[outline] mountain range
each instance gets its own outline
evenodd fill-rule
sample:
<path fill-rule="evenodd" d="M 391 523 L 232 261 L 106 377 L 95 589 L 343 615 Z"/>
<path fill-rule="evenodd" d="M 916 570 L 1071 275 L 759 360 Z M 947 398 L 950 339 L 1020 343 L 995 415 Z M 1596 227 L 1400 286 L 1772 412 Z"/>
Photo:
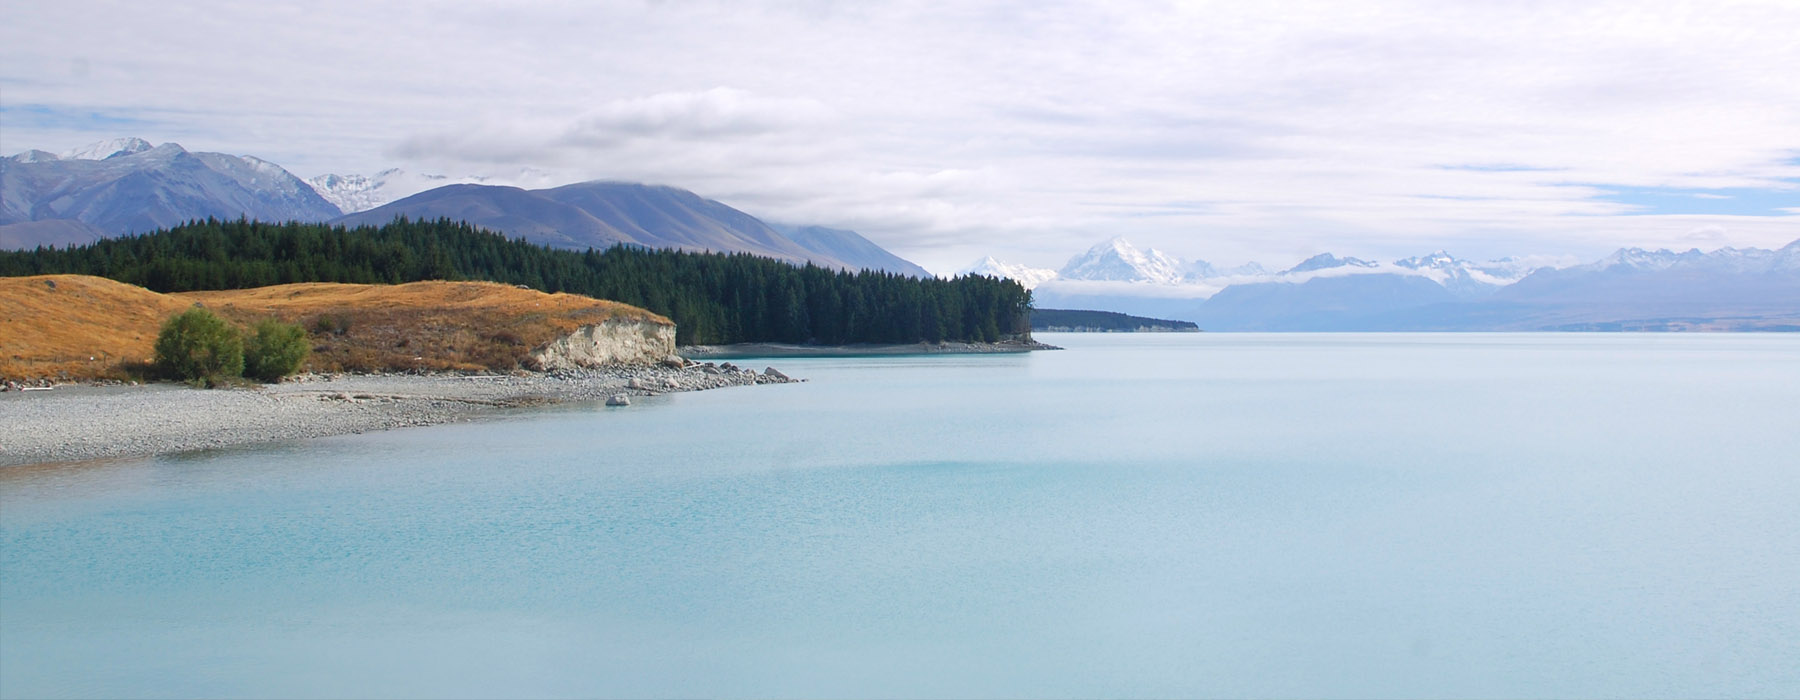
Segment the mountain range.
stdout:
<path fill-rule="evenodd" d="M 1193 321 L 1208 330 L 1264 331 L 1533 330 L 1739 330 L 1800 328 L 1800 239 L 1779 250 L 1723 248 L 1713 252 L 1622 249 L 1602 260 L 1587 265 L 1545 265 L 1540 261 L 1512 258 L 1480 262 L 1459 259 L 1443 251 L 1386 263 L 1323 253 L 1272 274 L 1254 263 L 1222 271 L 1203 261 L 1188 261 L 1153 250 L 1141 252 L 1124 239 L 1111 239 L 1075 256 L 1059 271 L 1011 265 L 987 258 L 970 269 L 1010 276 L 1032 286 L 1039 307 L 1092 309 Z"/>
<path fill-rule="evenodd" d="M 127 138 L 98 143 L 58 155 L 35 150 L 0 159 L 0 249 L 81 244 L 107 237 L 145 232 L 203 218 L 325 222 L 347 225 L 383 224 L 400 215 L 416 219 L 452 218 L 547 246 L 579 250 L 622 244 L 755 255 L 848 270 L 872 269 L 925 278 L 929 273 L 852 231 L 812 226 L 776 227 L 727 205 L 678 188 L 617 182 L 588 182 L 534 191 L 390 169 L 371 176 L 323 175 L 304 182 L 276 164 L 249 156 L 190 152 L 171 142 L 156 147 L 141 139 Z"/>
<path fill-rule="evenodd" d="M 1017 280 L 1033 290 L 1038 307 L 1099 310 L 1198 322 L 1206 330 L 1278 330 L 1800 329 L 1800 274 L 1795 243 L 1778 250 L 1724 248 L 1713 252 L 1624 249 L 1586 266 L 1521 257 L 1475 262 L 1441 252 L 1386 262 L 1322 253 L 1274 273 L 1256 262 L 1228 268 L 1136 246 L 1115 237 L 1074 256 L 1058 270 L 1008 264 L 988 256 L 962 272 Z M 852 231 L 805 225 L 776 225 L 692 192 L 664 186 L 597 181 L 533 190 L 389 169 L 372 176 L 324 175 L 305 182 L 274 163 L 250 156 L 188 151 L 178 145 L 125 137 L 57 154 L 34 150 L 0 159 L 0 249 L 79 244 L 205 218 L 381 224 L 398 217 L 455 219 L 552 247 L 581 250 L 619 245 L 742 253 L 850 270 L 874 269 L 921 277 L 929 273 Z"/>

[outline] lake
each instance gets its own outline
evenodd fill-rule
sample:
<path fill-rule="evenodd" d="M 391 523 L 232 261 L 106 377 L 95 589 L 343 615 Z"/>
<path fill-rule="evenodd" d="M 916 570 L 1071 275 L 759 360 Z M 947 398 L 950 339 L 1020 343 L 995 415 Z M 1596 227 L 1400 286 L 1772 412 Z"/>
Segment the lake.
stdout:
<path fill-rule="evenodd" d="M 647 398 L 626 409 L 587 404 L 507 411 L 470 423 L 149 458 L 0 468 L 0 696 L 174 696 L 1515 697 L 1800 697 L 1800 335 L 1654 334 L 1043 334 L 1067 351 L 1028 354 L 755 360 L 810 382 Z"/>

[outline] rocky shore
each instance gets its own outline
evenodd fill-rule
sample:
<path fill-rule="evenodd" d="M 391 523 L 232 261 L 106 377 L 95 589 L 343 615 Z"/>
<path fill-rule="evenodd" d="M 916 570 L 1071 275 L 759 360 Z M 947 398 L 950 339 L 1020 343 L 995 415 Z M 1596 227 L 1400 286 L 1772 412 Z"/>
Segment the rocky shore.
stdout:
<path fill-rule="evenodd" d="M 281 383 L 235 389 L 203 390 L 168 384 L 97 386 L 65 383 L 46 391 L 0 391 L 0 466 L 145 455 L 429 425 L 464 419 L 494 408 L 582 401 L 605 401 L 610 405 L 628 405 L 631 398 L 675 392 L 797 381 L 771 368 L 762 372 L 708 361 L 683 367 L 624 367 L 507 374 L 380 374 L 302 375 Z"/>

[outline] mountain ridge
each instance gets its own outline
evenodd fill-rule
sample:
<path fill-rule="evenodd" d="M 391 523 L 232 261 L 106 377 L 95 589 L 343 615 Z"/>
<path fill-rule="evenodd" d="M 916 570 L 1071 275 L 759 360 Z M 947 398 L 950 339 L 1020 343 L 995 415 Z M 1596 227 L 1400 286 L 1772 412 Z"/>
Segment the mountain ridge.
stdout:
<path fill-rule="evenodd" d="M 450 218 L 551 247 L 574 250 L 601 249 L 621 244 L 656 248 L 754 254 L 795 264 L 813 263 L 826 267 L 849 270 L 872 269 L 917 276 L 928 273 L 851 231 L 806 226 L 805 244 L 752 215 L 686 190 L 668 186 L 598 180 L 535 190 L 500 185 L 454 184 L 432 189 L 375 208 L 337 218 L 332 223 L 347 225 L 380 225 L 401 216 L 414 219 Z"/>
<path fill-rule="evenodd" d="M 1712 251 L 1621 248 L 1597 261 L 1581 264 L 1543 264 L 1543 259 L 1509 258 L 1480 262 L 1458 259 L 1443 250 L 1386 263 L 1322 253 L 1274 274 L 1243 266 L 1208 277 L 1187 276 L 1169 282 L 1171 264 L 1152 264 L 1140 274 L 1118 274 L 1135 261 L 1180 261 L 1165 254 L 1132 253 L 1129 242 L 1115 237 L 1070 260 L 1078 275 L 1102 266 L 1098 279 L 1072 279 L 1060 273 L 1034 286 L 1039 304 L 1196 321 L 1208 330 L 1313 331 L 1427 330 L 1754 329 L 1800 327 L 1800 239 L 1779 249 L 1723 248 Z M 1015 267 L 992 261 L 989 271 L 1016 279 Z M 1076 265 L 1076 261 L 1113 258 L 1110 266 Z"/>
<path fill-rule="evenodd" d="M 100 142 L 57 157 L 35 150 L 0 159 L 0 223 L 6 241 L 32 245 L 37 236 L 51 230 L 59 236 L 80 228 L 113 236 L 145 232 L 199 218 L 253 218 L 271 220 L 324 221 L 341 215 L 337 207 L 319 196 L 311 186 L 275 164 L 255 157 L 191 151 L 171 142 L 152 147 L 144 140 L 131 138 Z M 81 223 L 58 226 L 40 223 L 60 220 Z M 37 226 L 17 227 L 30 222 Z"/>
<path fill-rule="evenodd" d="M 659 185 L 594 180 L 535 190 L 489 183 L 483 178 L 453 178 L 388 169 L 371 176 L 322 175 L 303 181 L 277 164 L 256 157 L 189 151 L 174 142 L 155 146 L 140 138 L 128 137 L 98 142 L 57 154 L 32 149 L 0 160 L 0 246 L 13 249 L 89 243 L 107 237 L 147 232 L 202 219 L 322 222 L 381 225 L 397 217 L 467 220 L 501 233 L 564 249 L 604 248 L 620 244 L 760 255 L 796 264 L 811 263 L 846 270 L 876 269 L 919 278 L 930 273 L 852 231 L 803 226 L 780 230 L 754 216 L 686 190 Z"/>

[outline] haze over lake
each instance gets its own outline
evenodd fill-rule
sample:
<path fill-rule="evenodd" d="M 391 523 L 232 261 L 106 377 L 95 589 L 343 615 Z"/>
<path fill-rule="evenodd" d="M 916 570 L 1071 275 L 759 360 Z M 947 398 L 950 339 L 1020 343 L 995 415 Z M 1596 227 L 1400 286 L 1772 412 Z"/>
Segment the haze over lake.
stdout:
<path fill-rule="evenodd" d="M 1789 334 L 1280 334 L 1040 335 L 1068 350 L 1017 355 L 758 360 L 810 382 L 649 398 L 622 410 L 587 404 L 516 411 L 469 423 L 154 458 L 0 469 L 0 696 L 164 695 L 848 696 L 1773 697 L 1800 695 L 1800 472 L 1800 336 Z"/>

